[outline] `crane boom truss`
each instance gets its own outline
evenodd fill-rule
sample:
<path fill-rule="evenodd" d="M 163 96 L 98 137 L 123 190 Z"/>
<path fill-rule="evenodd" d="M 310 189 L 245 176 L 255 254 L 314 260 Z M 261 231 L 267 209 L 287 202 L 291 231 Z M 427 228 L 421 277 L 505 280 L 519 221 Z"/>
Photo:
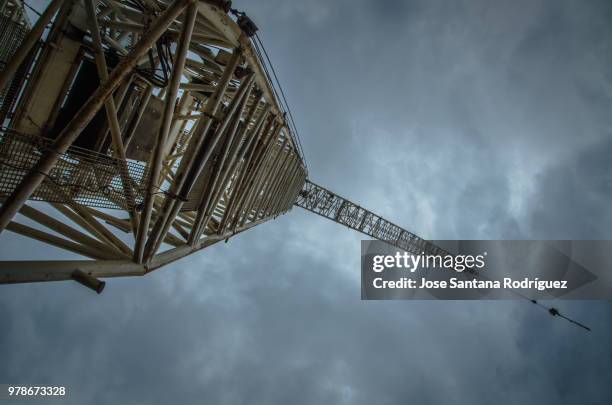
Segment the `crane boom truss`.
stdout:
<path fill-rule="evenodd" d="M 306 180 L 295 204 L 305 209 L 378 240 L 384 241 L 394 246 L 414 254 L 426 254 L 443 255 L 448 252 L 434 244 L 364 208 L 310 181 Z"/>

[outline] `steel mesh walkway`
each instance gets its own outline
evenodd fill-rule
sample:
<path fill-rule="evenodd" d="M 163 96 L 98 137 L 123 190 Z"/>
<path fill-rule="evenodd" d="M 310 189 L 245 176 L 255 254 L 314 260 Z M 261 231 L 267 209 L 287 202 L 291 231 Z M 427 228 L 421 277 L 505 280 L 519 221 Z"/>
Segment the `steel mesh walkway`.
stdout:
<path fill-rule="evenodd" d="M 128 202 L 122 182 L 120 161 L 110 156 L 78 147 L 72 146 L 67 152 L 61 155 L 56 165 L 30 199 L 35 200 L 60 203 L 76 202 L 83 205 L 93 207 L 128 210 L 132 208 Z M 33 135 L 29 135 L 3 128 L 0 131 L 0 201 L 11 195 L 11 194 L 24 177 L 35 165 L 44 153 L 53 153 L 52 148 L 53 140 Z M 134 192 L 136 208 L 144 199 L 144 191 L 147 175 L 143 165 L 128 160 L 127 168 Z"/>

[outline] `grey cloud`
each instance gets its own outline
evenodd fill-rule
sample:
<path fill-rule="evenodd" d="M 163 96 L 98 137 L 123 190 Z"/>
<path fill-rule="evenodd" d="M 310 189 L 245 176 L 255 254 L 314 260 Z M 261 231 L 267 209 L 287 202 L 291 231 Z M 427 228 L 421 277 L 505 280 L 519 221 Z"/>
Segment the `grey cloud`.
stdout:
<path fill-rule="evenodd" d="M 101 297 L 71 283 L 1 287 L 0 382 L 68 384 L 74 390 L 71 403 L 382 403 L 575 403 L 610 403 L 612 308 L 607 302 L 562 302 L 561 310 L 593 327 L 590 335 L 526 302 L 363 302 L 359 301 L 359 235 L 296 207 L 293 212 L 140 279 L 111 280 Z M 496 1 L 377 1 L 295 2 L 265 0 L 233 3 L 254 19 L 278 73 L 300 130 L 313 180 L 428 238 L 610 238 L 610 112 L 612 108 L 612 8 L 607 2 L 535 1 L 508 2 Z M 22 238 L 1 235 L 0 254 L 4 258 L 33 254 Z"/>

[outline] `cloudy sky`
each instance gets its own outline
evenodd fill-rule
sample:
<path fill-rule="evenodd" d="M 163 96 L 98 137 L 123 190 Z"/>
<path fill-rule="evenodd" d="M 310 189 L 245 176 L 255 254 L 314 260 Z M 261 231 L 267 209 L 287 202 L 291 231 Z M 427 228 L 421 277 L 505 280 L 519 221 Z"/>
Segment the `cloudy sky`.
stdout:
<path fill-rule="evenodd" d="M 295 207 L 291 213 L 144 277 L 110 280 L 100 297 L 75 283 L 0 286 L 0 383 L 67 385 L 71 390 L 70 403 L 164 404 L 168 403 L 391 404 L 401 403 L 604 404 L 612 403 L 612 304 L 608 302 L 557 302 L 554 306 L 594 328 L 589 334 L 525 302 L 368 302 L 360 300 L 359 254 L 361 235 Z M 612 163 L 612 4 L 607 1 L 368 1 L 364 0 L 308 1 L 257 0 L 233 2 L 255 20 L 289 99 L 302 139 L 312 180 L 430 239 L 612 239 Z M 30 257 L 38 246 L 7 232 L 0 237 L 0 257 L 7 259 Z"/>

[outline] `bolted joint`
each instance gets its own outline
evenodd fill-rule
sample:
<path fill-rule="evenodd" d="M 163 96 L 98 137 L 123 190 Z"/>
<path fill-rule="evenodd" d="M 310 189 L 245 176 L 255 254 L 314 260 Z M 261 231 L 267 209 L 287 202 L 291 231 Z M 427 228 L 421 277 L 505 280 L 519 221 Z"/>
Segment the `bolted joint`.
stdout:
<path fill-rule="evenodd" d="M 76 281 L 85 286 L 93 290 L 99 294 L 104 290 L 106 283 L 94 277 L 90 274 L 86 273 L 81 270 L 77 269 L 72 274 L 72 278 Z"/>

